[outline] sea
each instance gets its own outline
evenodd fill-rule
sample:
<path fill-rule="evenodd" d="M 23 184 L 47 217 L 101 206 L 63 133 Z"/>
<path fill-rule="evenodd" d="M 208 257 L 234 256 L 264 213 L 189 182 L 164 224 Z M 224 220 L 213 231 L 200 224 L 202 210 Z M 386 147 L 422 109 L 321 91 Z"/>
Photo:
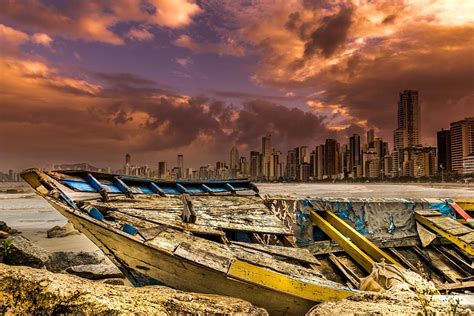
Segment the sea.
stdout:
<path fill-rule="evenodd" d="M 288 194 L 300 197 L 360 197 L 385 198 L 474 198 L 474 184 L 467 185 L 457 184 L 403 184 L 359 183 L 355 184 L 311 183 L 257 183 L 261 194 L 275 195 Z M 62 226 L 68 221 L 44 200 L 36 195 L 32 189 L 25 183 L 19 183 L 0 183 L 0 221 L 4 221 L 10 226 L 17 229 L 48 229 L 56 225 Z M 4 193 L 8 189 L 16 189 L 21 193 Z"/>

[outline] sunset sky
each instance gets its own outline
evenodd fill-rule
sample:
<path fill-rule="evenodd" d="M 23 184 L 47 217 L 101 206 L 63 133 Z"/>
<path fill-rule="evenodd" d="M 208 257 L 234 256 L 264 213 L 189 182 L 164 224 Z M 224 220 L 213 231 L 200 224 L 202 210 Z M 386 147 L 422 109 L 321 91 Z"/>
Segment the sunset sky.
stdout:
<path fill-rule="evenodd" d="M 130 152 L 134 163 L 154 166 L 158 160 L 168 160 L 172 167 L 177 153 L 184 154 L 186 166 L 191 167 L 228 159 L 230 149 L 235 143 L 246 156 L 250 150 L 260 150 L 260 137 L 269 131 L 273 136 L 273 145 L 285 154 L 288 148 L 301 145 L 313 147 L 330 137 L 345 143 L 352 132 L 364 135 L 367 129 L 374 128 L 377 135 L 392 143 L 392 132 L 395 127 L 398 93 L 405 89 L 420 90 L 423 144 L 434 145 L 437 130 L 449 127 L 449 122 L 474 115 L 474 0 L 348 1 L 299 0 L 238 1 L 234 0 L 94 0 L 90 1 L 0 0 L 0 171 L 61 163 L 87 162 L 100 167 L 110 166 L 116 168 L 122 165 L 125 153 Z"/>

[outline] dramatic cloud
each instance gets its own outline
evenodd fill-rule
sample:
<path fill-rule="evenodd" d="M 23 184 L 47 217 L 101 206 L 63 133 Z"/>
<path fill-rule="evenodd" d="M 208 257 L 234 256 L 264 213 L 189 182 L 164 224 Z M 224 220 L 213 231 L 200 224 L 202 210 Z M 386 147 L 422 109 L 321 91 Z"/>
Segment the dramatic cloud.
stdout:
<path fill-rule="evenodd" d="M 129 30 L 126 35 L 129 39 L 137 41 L 141 41 L 145 42 L 147 41 L 151 41 L 154 39 L 154 35 L 151 32 L 144 28 L 140 29 L 141 28 L 133 28 Z"/>
<path fill-rule="evenodd" d="M 219 43 L 201 42 L 197 42 L 187 35 L 182 35 L 173 43 L 178 46 L 186 48 L 196 53 L 200 54 L 207 53 L 211 53 L 219 55 L 228 55 L 240 57 L 245 55 L 245 49 L 242 47 L 237 45 L 230 40 L 226 42 Z"/>
<path fill-rule="evenodd" d="M 20 24 L 28 29 L 69 38 L 102 42 L 110 44 L 119 45 L 124 43 L 123 37 L 114 30 L 117 25 L 128 22 L 144 23 L 154 26 L 161 26 L 171 28 L 177 28 L 185 26 L 191 23 L 192 17 L 200 12 L 199 6 L 190 0 L 126 0 L 104 1 L 69 1 L 60 5 L 47 4 L 40 0 L 28 0 L 24 1 L 0 1 L 0 18 L 14 24 Z M 154 35 L 147 30 L 133 28 L 124 36 L 137 40 L 151 40 Z"/>
<path fill-rule="evenodd" d="M 283 151 L 298 145 L 315 146 L 331 136 L 345 142 L 349 134 L 375 127 L 377 135 L 390 142 L 396 123 L 398 93 L 406 89 L 419 90 L 422 110 L 423 143 L 434 145 L 435 130 L 448 127 L 451 121 L 474 115 L 474 22 L 472 1 L 430 0 L 360 1 L 330 0 L 270 0 L 254 1 L 214 0 L 123 0 L 87 1 L 73 0 L 62 3 L 43 0 L 8 1 L 0 1 L 0 145 L 8 150 L 0 155 L 0 165 L 17 168 L 42 163 L 85 161 L 101 165 L 119 166 L 124 153 L 131 152 L 139 161 L 150 162 L 175 157 L 177 152 L 185 154 L 189 165 L 197 166 L 226 158 L 229 147 L 235 143 L 244 154 L 259 147 L 260 136 L 269 132 L 274 135 L 274 146 Z"/>

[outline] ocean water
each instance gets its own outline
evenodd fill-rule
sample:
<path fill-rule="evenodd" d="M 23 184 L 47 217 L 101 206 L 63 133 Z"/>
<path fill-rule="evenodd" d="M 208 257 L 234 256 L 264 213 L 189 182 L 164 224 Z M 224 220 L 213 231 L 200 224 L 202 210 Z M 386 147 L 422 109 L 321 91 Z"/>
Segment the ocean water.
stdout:
<path fill-rule="evenodd" d="M 366 197 L 381 198 L 385 197 L 398 198 L 453 198 L 457 197 L 474 198 L 474 185 L 469 186 L 429 184 L 420 185 L 416 184 L 349 184 L 293 183 L 289 184 L 285 183 L 259 183 L 258 186 L 262 194 L 289 194 L 301 197 Z M 23 183 L 0 183 L 0 192 L 12 188 L 23 190 L 25 192 L 14 194 L 0 193 L 0 221 L 5 221 L 12 227 L 18 229 L 48 229 L 56 225 L 63 225 L 68 221 L 44 200 L 36 195 L 30 187 Z"/>

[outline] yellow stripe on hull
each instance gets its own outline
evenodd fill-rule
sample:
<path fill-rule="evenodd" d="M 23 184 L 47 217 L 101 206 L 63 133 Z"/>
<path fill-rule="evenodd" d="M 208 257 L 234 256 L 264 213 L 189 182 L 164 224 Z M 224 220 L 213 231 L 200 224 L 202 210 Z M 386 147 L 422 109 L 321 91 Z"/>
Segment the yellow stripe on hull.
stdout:
<path fill-rule="evenodd" d="M 313 283 L 307 283 L 269 270 L 240 260 L 235 260 L 232 264 L 228 272 L 228 275 L 237 279 L 278 291 L 317 302 L 326 301 L 330 301 L 347 298 L 355 293 L 355 292 L 321 285 L 317 285 Z"/>

